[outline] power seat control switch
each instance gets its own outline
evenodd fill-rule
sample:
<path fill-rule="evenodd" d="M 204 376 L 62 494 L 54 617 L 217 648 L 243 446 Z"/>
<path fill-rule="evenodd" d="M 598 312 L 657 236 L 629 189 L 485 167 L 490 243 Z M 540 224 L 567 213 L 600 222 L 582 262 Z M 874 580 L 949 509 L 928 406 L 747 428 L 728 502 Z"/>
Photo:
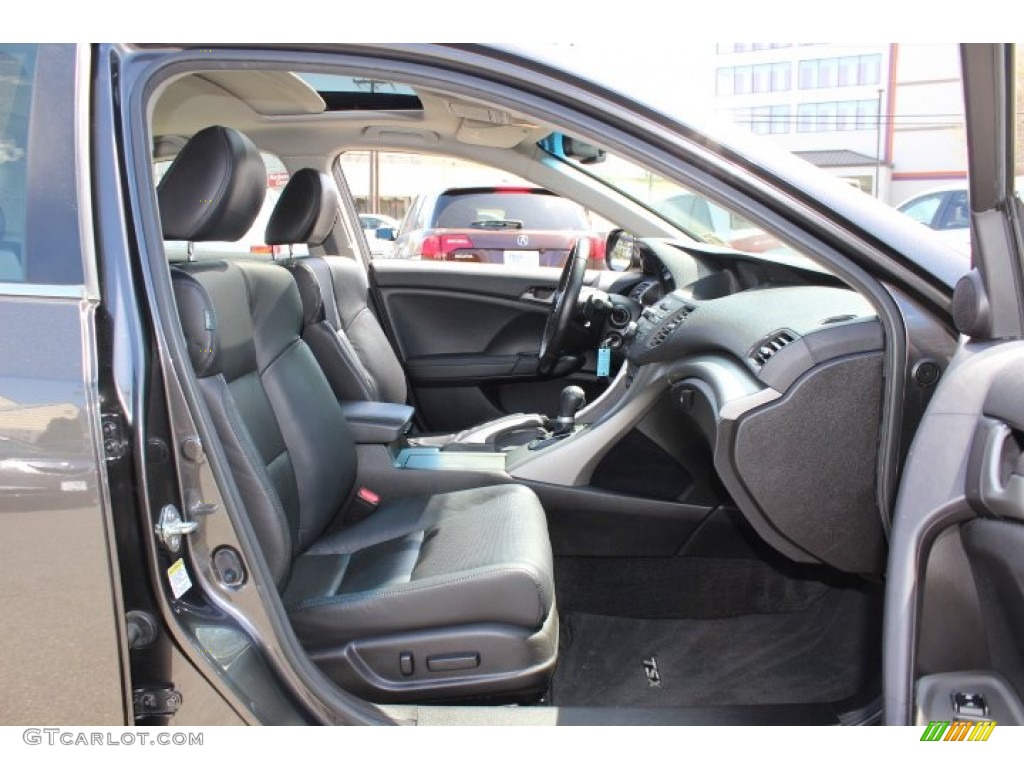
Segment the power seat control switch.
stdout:
<path fill-rule="evenodd" d="M 982 718 L 987 716 L 988 712 L 988 707 L 984 695 L 979 693 L 971 693 L 955 692 L 951 694 L 953 708 L 956 714 L 960 716 Z"/>
<path fill-rule="evenodd" d="M 404 676 L 411 676 L 414 672 L 414 658 L 411 652 L 401 652 L 399 658 L 399 663 L 401 674 Z"/>

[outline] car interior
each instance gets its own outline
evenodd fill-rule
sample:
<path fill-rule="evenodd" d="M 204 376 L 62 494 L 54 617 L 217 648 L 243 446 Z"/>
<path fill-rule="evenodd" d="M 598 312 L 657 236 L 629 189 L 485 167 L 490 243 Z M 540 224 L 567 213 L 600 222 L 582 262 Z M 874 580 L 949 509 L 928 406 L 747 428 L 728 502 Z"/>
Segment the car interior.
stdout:
<path fill-rule="evenodd" d="M 249 66 L 177 73 L 155 88 L 149 113 L 154 162 L 172 161 L 153 189 L 165 241 L 187 241 L 187 253 L 168 247 L 168 274 L 193 377 L 229 472 L 257 541 L 275 593 L 308 657 L 340 688 L 368 702 L 487 706 L 699 710 L 752 723 L 767 712 L 787 722 L 868 723 L 880 713 L 882 605 L 889 522 L 878 484 L 880 432 L 895 379 L 886 368 L 887 335 L 872 301 L 801 249 L 760 253 L 699 241 L 648 206 L 539 144 L 563 127 L 478 95 L 418 84 L 360 99 L 328 85 L 360 73 L 320 73 L 319 79 Z M 486 163 L 577 202 L 613 223 L 605 253 L 625 253 L 625 269 L 588 269 L 590 239 L 580 237 L 563 268 L 373 259 L 338 157 L 355 150 L 412 151 Z M 278 156 L 290 175 L 267 221 L 264 243 L 287 256 L 203 250 L 206 243 L 236 241 L 249 231 L 264 205 L 268 174 L 260 152 Z M 924 358 L 946 361 L 956 342 L 947 330 L 932 328 L 909 351 L 908 369 Z M 921 414 L 929 393 L 921 387 L 905 393 L 903 420 Z"/>

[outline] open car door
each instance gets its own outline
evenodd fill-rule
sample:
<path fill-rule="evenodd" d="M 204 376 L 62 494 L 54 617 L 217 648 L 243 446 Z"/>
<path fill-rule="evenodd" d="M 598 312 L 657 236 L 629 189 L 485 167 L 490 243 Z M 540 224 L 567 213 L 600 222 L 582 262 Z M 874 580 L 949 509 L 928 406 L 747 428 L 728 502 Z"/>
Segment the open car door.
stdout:
<path fill-rule="evenodd" d="M 884 632 L 885 722 L 898 725 L 982 721 L 1024 725 L 1024 402 L 1024 334 L 1021 205 L 1013 190 L 1015 136 L 1020 130 L 1014 56 L 1012 45 L 965 45 L 961 47 L 969 150 L 973 270 L 957 284 L 952 310 L 962 342 L 930 404 L 911 448 L 902 480 L 891 541 Z"/>

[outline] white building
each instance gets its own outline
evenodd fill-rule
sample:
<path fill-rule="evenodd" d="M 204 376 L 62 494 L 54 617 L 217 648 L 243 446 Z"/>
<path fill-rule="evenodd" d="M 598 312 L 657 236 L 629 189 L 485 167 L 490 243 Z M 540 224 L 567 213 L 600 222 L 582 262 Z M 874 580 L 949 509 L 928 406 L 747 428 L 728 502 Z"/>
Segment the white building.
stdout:
<path fill-rule="evenodd" d="M 729 43 L 716 46 L 715 69 L 715 113 L 767 137 L 792 152 L 894 205 L 926 187 L 966 177 L 966 152 L 958 48 L 954 45 L 883 44 L 879 45 L 762 43 Z"/>

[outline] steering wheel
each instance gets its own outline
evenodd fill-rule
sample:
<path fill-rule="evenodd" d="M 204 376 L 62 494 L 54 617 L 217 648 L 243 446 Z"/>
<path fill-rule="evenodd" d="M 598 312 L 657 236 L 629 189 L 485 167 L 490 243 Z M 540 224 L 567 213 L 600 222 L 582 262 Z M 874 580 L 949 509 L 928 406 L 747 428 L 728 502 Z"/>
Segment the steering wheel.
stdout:
<path fill-rule="evenodd" d="M 566 261 L 556 289 L 551 298 L 551 310 L 546 322 L 539 352 L 538 373 L 545 375 L 552 373 L 560 357 L 563 344 L 570 324 L 574 315 L 583 284 L 590 255 L 591 239 L 584 237 L 576 239 Z"/>

